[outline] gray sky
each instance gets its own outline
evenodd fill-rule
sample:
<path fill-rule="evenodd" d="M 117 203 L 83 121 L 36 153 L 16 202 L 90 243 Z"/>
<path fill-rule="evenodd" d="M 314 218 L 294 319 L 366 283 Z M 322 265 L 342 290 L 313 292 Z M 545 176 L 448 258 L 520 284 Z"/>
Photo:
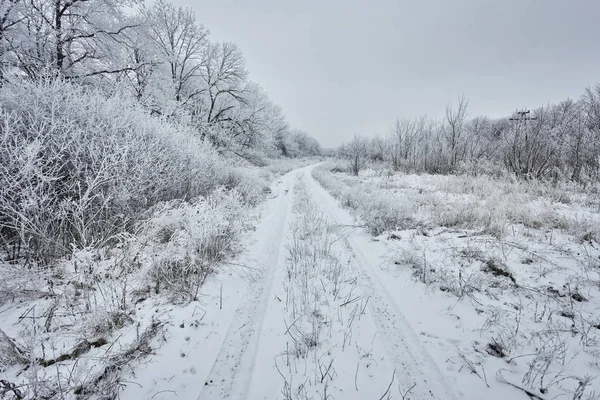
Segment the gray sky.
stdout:
<path fill-rule="evenodd" d="M 265 88 L 272 100 L 282 107 L 292 126 L 306 131 L 326 146 L 335 146 L 359 133 L 367 135 L 386 134 L 396 117 L 422 115 L 441 116 L 447 102 L 461 94 L 468 98 L 470 115 L 506 116 L 517 108 L 538 106 L 543 103 L 578 97 L 586 87 L 600 81 L 600 0 L 373 0 L 369 2 L 364 0 L 175 0 L 176 4 L 192 6 L 199 20 L 211 31 L 212 40 L 237 42 L 245 55 L 251 78 Z"/>

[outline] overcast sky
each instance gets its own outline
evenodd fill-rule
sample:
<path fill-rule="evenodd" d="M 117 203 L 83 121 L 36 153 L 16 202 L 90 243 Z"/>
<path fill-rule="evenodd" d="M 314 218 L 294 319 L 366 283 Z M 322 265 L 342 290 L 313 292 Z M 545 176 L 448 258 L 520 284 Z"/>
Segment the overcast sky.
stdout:
<path fill-rule="evenodd" d="M 359 133 L 367 135 L 386 134 L 396 117 L 426 115 L 440 117 L 447 102 L 463 93 L 469 100 L 470 115 L 505 116 L 518 108 L 539 106 L 543 103 L 578 97 L 586 87 L 600 81 L 600 0 L 307 0 L 175 0 L 176 4 L 192 6 L 198 18 L 211 32 L 211 40 L 236 42 L 245 55 L 251 78 L 266 90 L 273 101 L 281 106 L 292 126 L 306 131 L 326 146 L 335 146 Z"/>

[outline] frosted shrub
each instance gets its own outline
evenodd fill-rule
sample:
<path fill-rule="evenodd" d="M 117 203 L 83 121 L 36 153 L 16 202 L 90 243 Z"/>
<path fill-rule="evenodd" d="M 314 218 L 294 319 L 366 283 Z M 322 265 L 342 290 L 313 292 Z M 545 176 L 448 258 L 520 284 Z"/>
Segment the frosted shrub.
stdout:
<path fill-rule="evenodd" d="M 482 215 L 485 211 L 473 207 L 473 204 L 461 204 L 449 206 L 444 206 L 440 204 L 434 208 L 434 213 L 433 220 L 441 226 L 450 227 L 458 227 L 471 228 L 481 223 Z"/>
<path fill-rule="evenodd" d="M 237 191 L 229 191 L 218 190 L 205 198 L 201 197 L 190 203 L 175 201 L 162 204 L 155 208 L 153 217 L 146 223 L 140 238 L 143 247 L 139 251 L 149 257 L 146 277 L 157 293 L 163 287 L 186 300 L 195 300 L 199 289 L 213 270 L 216 264 L 232 251 L 243 226 L 245 208 Z"/>
<path fill-rule="evenodd" d="M 14 259 L 25 257 L 31 261 L 46 263 L 52 259 L 70 254 L 73 247 L 103 246 L 120 232 L 129 231 L 144 211 L 158 203 L 178 199 L 186 200 L 207 195 L 226 183 L 229 168 L 210 145 L 198 139 L 190 128 L 152 117 L 131 100 L 117 94 L 107 97 L 100 92 L 59 81 L 37 83 L 23 82 L 18 85 L 6 84 L 0 88 L 0 232 L 5 251 Z M 249 188 L 262 188 L 257 179 L 243 175 L 232 186 L 243 186 L 244 199 L 255 204 L 261 195 Z"/>
<path fill-rule="evenodd" d="M 255 205 L 264 199 L 265 196 L 270 190 L 268 183 L 271 179 L 270 175 L 264 176 L 264 173 L 269 174 L 267 171 L 258 171 L 255 169 L 232 168 L 225 178 L 224 186 L 229 189 L 235 188 L 241 196 L 244 202 L 251 205 Z"/>
<path fill-rule="evenodd" d="M 348 172 L 348 168 L 347 163 L 344 162 L 340 160 L 336 159 L 336 160 L 331 161 L 328 166 L 328 169 L 332 172 L 336 173 L 343 172 Z"/>
<path fill-rule="evenodd" d="M 360 178 L 353 177 L 346 173 L 335 172 L 335 162 L 328 162 L 313 170 L 313 176 L 344 206 L 356 211 L 370 232 L 377 235 L 386 230 L 405 229 L 417 226 L 480 230 L 500 239 L 510 227 L 520 226 L 530 229 L 556 229 L 570 234 L 582 241 L 598 240 L 600 233 L 597 214 L 590 209 L 580 208 L 584 205 L 597 207 L 597 187 L 590 185 L 586 187 L 573 183 L 510 180 L 483 175 L 475 176 L 457 176 L 388 174 L 385 170 L 364 169 Z M 569 196 L 561 191 L 569 189 Z"/>
<path fill-rule="evenodd" d="M 377 236 L 387 230 L 400 229 L 407 229 L 413 225 L 413 218 L 414 210 L 412 204 L 398 201 L 394 196 L 386 194 L 384 191 L 368 191 L 368 188 L 364 187 L 359 190 L 348 186 L 341 178 L 341 174 L 336 174 L 335 177 L 324 169 L 334 170 L 327 165 L 314 170 L 313 175 L 334 197 L 338 198 L 343 206 L 357 211 L 371 233 Z M 368 175 L 369 169 L 364 173 Z"/>
<path fill-rule="evenodd" d="M 400 202 L 392 196 L 380 192 L 376 192 L 370 194 L 364 198 L 359 207 L 361 217 L 365 222 L 370 232 L 374 235 L 378 235 L 388 230 L 405 229 L 409 229 L 413 224 L 412 216 L 414 212 L 410 204 L 405 202 Z"/>

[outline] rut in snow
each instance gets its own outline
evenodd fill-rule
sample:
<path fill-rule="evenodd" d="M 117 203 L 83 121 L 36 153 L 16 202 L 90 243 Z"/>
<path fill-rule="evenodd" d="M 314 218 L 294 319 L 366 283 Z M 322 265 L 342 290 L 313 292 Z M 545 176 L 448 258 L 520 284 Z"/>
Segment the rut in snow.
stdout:
<path fill-rule="evenodd" d="M 251 284 L 237 310 L 206 384 L 202 389 L 199 399 L 235 398 L 240 399 L 381 398 L 442 399 L 454 398 L 441 373 L 420 344 L 417 336 L 403 317 L 401 312 L 371 270 L 371 266 L 353 242 L 351 235 L 336 233 L 330 228 L 336 224 L 347 223 L 338 206 L 310 176 L 310 168 L 305 168 L 282 177 L 277 206 L 262 224 L 268 237 L 257 263 L 263 270 L 259 279 Z"/>

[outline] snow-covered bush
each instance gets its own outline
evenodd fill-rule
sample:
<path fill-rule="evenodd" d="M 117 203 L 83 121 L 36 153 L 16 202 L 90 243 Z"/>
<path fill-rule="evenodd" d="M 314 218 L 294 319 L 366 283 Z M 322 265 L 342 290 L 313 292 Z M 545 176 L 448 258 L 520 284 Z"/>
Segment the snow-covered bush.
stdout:
<path fill-rule="evenodd" d="M 378 191 L 369 195 L 368 198 L 360 202 L 359 212 L 361 217 L 365 222 L 370 232 L 374 235 L 379 235 L 385 231 L 401 229 L 408 229 L 414 225 L 413 218 L 414 211 L 411 204 L 407 202 L 400 202 L 392 197 L 387 195 L 381 191 Z"/>
<path fill-rule="evenodd" d="M 127 97 L 115 94 L 109 97 L 95 90 L 56 80 L 37 83 L 22 82 L 18 85 L 5 84 L 0 89 L 0 225 L 4 248 L 13 258 L 24 257 L 39 263 L 70 254 L 73 246 L 80 248 L 103 245 L 119 232 L 129 230 L 144 211 L 158 203 L 178 199 L 188 200 L 201 196 L 207 196 L 220 186 L 240 187 L 244 200 L 254 204 L 258 201 L 265 185 L 259 178 L 232 171 L 210 145 L 198 139 L 191 128 L 153 117 Z M 231 180 L 232 172 L 237 179 Z"/>
<path fill-rule="evenodd" d="M 355 186 L 346 182 L 338 176 L 333 176 L 325 171 L 332 168 L 328 165 L 314 169 L 313 176 L 346 207 L 350 208 L 356 211 L 369 231 L 374 235 L 378 235 L 388 230 L 403 229 L 407 229 L 413 225 L 413 216 L 414 212 L 413 205 L 407 202 L 401 202 L 381 190 L 372 190 L 373 188 L 362 187 L 358 191 Z"/>
<path fill-rule="evenodd" d="M 224 185 L 226 189 L 236 189 L 245 203 L 252 205 L 256 205 L 263 200 L 265 196 L 270 190 L 268 183 L 272 178 L 268 171 L 246 168 L 231 168 L 225 178 Z"/>
<path fill-rule="evenodd" d="M 511 226 L 519 226 L 534 229 L 555 229 L 568 233 L 582 241 L 600 237 L 600 227 L 597 216 L 590 207 L 598 208 L 598 197 L 594 185 L 585 188 L 578 184 L 565 182 L 554 185 L 545 182 L 495 178 L 486 175 L 474 176 L 413 175 L 395 174 L 385 170 L 364 169 L 361 177 L 353 177 L 349 174 L 336 172 L 334 162 L 327 162 L 313 171 L 313 175 L 342 205 L 355 211 L 370 232 L 377 235 L 387 230 L 402 229 L 418 226 L 429 228 L 439 227 L 481 230 L 496 237 L 502 237 Z M 562 191 L 568 189 L 568 196 Z"/>
<path fill-rule="evenodd" d="M 244 225 L 244 215 L 247 208 L 242 204 L 241 195 L 236 191 L 217 190 L 206 197 L 200 197 L 189 203 L 178 200 L 163 203 L 153 208 L 151 218 L 145 222 L 141 232 L 132 244 L 132 259 L 124 261 L 132 266 L 134 258 L 141 262 L 141 283 L 157 293 L 164 287 L 181 300 L 196 300 L 200 288 L 207 278 L 214 270 L 215 266 L 234 250 L 238 236 Z"/>

